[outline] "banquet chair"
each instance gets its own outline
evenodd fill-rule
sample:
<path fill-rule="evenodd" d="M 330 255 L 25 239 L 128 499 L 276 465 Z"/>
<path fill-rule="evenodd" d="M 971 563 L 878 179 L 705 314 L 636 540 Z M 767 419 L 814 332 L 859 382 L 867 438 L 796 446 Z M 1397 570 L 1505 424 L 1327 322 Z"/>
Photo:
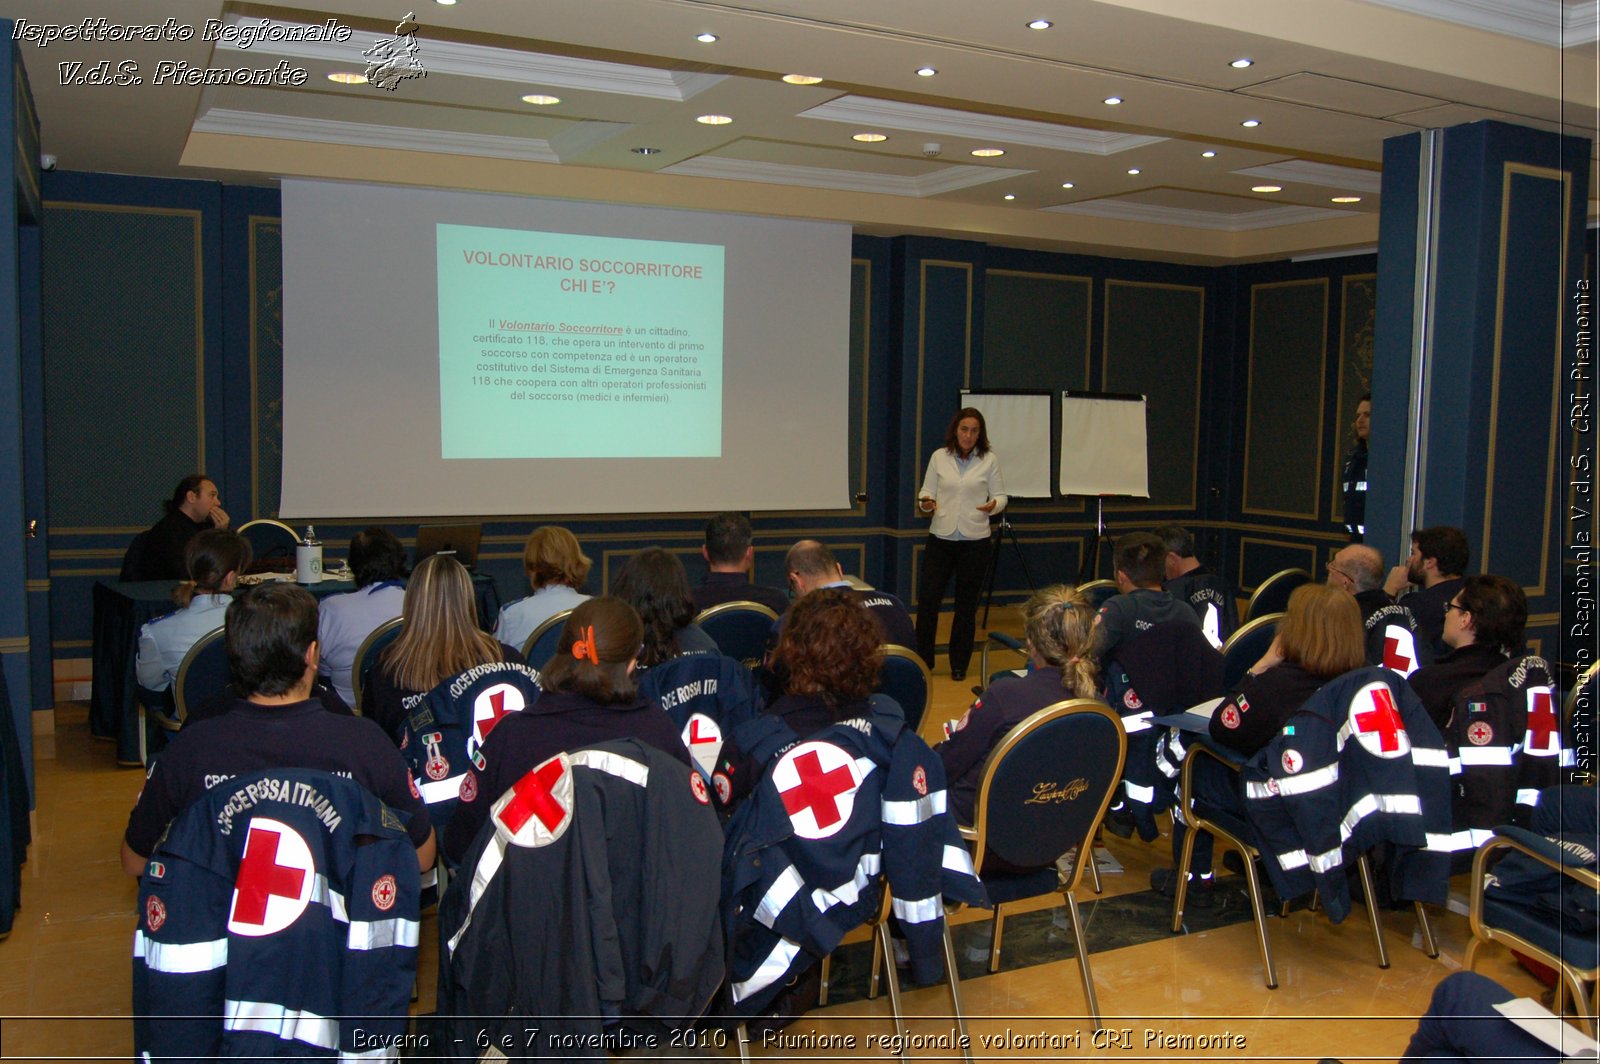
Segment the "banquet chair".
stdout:
<path fill-rule="evenodd" d="M 1119 593 L 1118 586 L 1114 580 L 1101 578 L 1078 585 L 1077 590 L 1087 596 L 1093 609 L 1097 611 L 1109 599 Z"/>
<path fill-rule="evenodd" d="M 997 672 L 991 672 L 990 655 L 993 649 L 1015 653 L 1021 657 L 1023 666 L 1027 665 L 1028 655 L 1025 642 L 1017 637 L 1003 631 L 988 631 L 980 652 L 980 674 L 985 685 L 991 684 L 997 676 Z M 1002 674 L 1010 670 L 997 670 Z"/>
<path fill-rule="evenodd" d="M 761 603 L 743 600 L 718 603 L 700 612 L 693 621 L 717 643 L 722 654 L 752 667 L 760 663 L 764 657 L 779 615 Z"/>
<path fill-rule="evenodd" d="M 269 569 L 281 567 L 281 560 L 286 560 L 292 566 L 295 560 L 295 549 L 300 541 L 299 536 L 287 523 L 269 518 L 259 518 L 242 524 L 236 531 L 250 543 L 255 566 Z M 262 566 L 263 561 L 269 565 Z"/>
<path fill-rule="evenodd" d="M 203 635 L 193 644 L 181 662 L 172 686 L 177 719 L 179 726 L 187 719 L 189 708 L 225 688 L 231 682 L 231 672 L 225 648 L 225 627 L 220 625 Z"/>
<path fill-rule="evenodd" d="M 1313 576 L 1304 569 L 1292 568 L 1279 571 L 1269 576 L 1259 585 L 1251 596 L 1241 617 L 1241 624 L 1262 616 L 1286 610 L 1290 594 L 1301 585 L 1312 582 Z"/>
<path fill-rule="evenodd" d="M 380 652 L 397 639 L 403 629 L 404 617 L 396 617 L 382 623 L 363 640 L 358 649 L 352 666 L 351 683 L 354 704 L 351 708 L 356 715 L 361 715 L 364 690 L 367 680 L 377 663 Z"/>
<path fill-rule="evenodd" d="M 1232 691 L 1243 678 L 1248 669 L 1267 651 L 1276 635 L 1276 629 L 1284 614 L 1280 612 L 1263 615 L 1247 622 L 1235 631 L 1224 644 L 1222 651 L 1224 662 L 1223 682 L 1225 691 Z"/>
<path fill-rule="evenodd" d="M 883 666 L 874 693 L 887 695 L 898 703 L 904 712 L 907 725 L 914 731 L 918 730 L 930 700 L 931 684 L 931 673 L 919 654 L 912 649 L 894 644 L 886 644 L 879 648 L 884 656 Z"/>
<path fill-rule="evenodd" d="M 554 655 L 558 647 L 562 630 L 567 619 L 572 614 L 573 608 L 554 613 L 531 632 L 520 649 L 527 664 L 540 671 Z"/>

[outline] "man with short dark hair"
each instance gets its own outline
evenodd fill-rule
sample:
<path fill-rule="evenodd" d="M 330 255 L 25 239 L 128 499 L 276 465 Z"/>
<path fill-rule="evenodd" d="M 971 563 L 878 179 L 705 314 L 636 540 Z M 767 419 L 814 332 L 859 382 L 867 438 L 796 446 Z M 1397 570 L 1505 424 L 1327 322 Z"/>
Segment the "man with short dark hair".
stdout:
<path fill-rule="evenodd" d="M 1422 636 L 1437 657 L 1449 650 L 1442 640 L 1445 606 L 1459 590 L 1471 554 L 1467 539 L 1460 529 L 1449 526 L 1434 526 L 1414 531 L 1410 536 L 1412 547 L 1406 565 L 1394 566 L 1384 584 L 1384 590 L 1412 611 Z M 1415 590 L 1406 591 L 1408 584 L 1417 586 Z"/>
<path fill-rule="evenodd" d="M 822 588 L 839 588 L 849 591 L 879 622 L 884 632 L 884 643 L 915 648 L 915 626 L 904 604 L 892 594 L 874 589 L 857 588 L 843 575 L 842 567 L 830 550 L 820 541 L 808 539 L 799 541 L 788 551 L 785 563 L 789 581 L 797 597 Z"/>
<path fill-rule="evenodd" d="M 1174 523 L 1156 528 L 1153 533 L 1165 546 L 1163 589 L 1180 601 L 1185 602 L 1194 610 L 1209 641 L 1219 649 L 1237 626 L 1237 606 L 1235 596 L 1225 580 L 1200 562 L 1196 556 L 1194 539 L 1188 530 Z"/>
<path fill-rule="evenodd" d="M 1121 593 L 1107 600 L 1095 618 L 1096 635 L 1095 654 L 1102 666 L 1119 645 L 1137 633 L 1166 621 L 1185 620 L 1199 627 L 1199 618 L 1191 608 L 1165 591 L 1162 586 L 1167 548 L 1162 540 L 1147 532 L 1132 532 L 1119 538 L 1113 547 L 1116 582 Z"/>
<path fill-rule="evenodd" d="M 1370 664 L 1390 668 L 1408 677 L 1418 666 L 1433 660 L 1431 649 L 1419 634 L 1415 618 L 1407 607 L 1396 603 L 1381 585 L 1384 575 L 1382 554 L 1374 548 L 1360 543 L 1339 550 L 1326 565 L 1329 584 L 1351 592 L 1361 609 L 1367 644 L 1367 659 Z"/>
<path fill-rule="evenodd" d="M 229 663 L 244 698 L 222 716 L 183 728 L 153 765 L 129 821 L 121 849 L 121 864 L 129 875 L 140 875 L 171 820 L 204 792 L 234 776 L 271 769 L 312 769 L 349 777 L 394 809 L 409 816 L 408 833 L 417 850 L 419 868 L 432 867 L 436 843 L 428 815 L 397 749 L 372 720 L 331 714 L 310 696 L 318 665 L 317 606 L 310 593 L 295 585 L 273 584 L 252 588 L 228 606 L 225 638 Z"/>
<path fill-rule="evenodd" d="M 321 649 L 319 669 L 347 705 L 354 706 L 355 700 L 352 684 L 352 672 L 358 651 L 369 635 L 381 625 L 402 615 L 404 593 L 405 549 L 397 538 L 385 528 L 373 525 L 352 536 L 349 548 L 349 565 L 355 577 L 356 589 L 345 594 L 328 596 L 319 603 L 318 639 Z"/>
<path fill-rule="evenodd" d="M 752 526 L 747 516 L 739 512 L 728 511 L 716 514 L 707 524 L 702 552 L 709 569 L 692 595 L 700 611 L 728 601 L 755 601 L 781 614 L 787 609 L 788 601 L 783 591 L 749 581 L 754 559 Z"/>

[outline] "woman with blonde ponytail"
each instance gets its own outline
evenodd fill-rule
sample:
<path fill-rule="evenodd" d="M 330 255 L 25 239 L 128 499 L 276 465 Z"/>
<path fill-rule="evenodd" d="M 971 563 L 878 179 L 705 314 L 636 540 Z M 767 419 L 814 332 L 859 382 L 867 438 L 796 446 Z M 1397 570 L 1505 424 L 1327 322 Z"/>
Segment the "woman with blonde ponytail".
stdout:
<path fill-rule="evenodd" d="M 1066 699 L 1099 696 L 1099 671 L 1092 652 L 1094 610 L 1087 597 L 1071 586 L 1057 585 L 1036 592 L 1025 606 L 1027 646 L 1032 668 L 1025 676 L 997 681 L 975 701 L 962 718 L 953 725 L 949 738 L 937 747 L 947 774 L 951 807 L 962 824 L 971 824 L 977 791 L 987 755 L 1011 729 L 1038 710 Z"/>

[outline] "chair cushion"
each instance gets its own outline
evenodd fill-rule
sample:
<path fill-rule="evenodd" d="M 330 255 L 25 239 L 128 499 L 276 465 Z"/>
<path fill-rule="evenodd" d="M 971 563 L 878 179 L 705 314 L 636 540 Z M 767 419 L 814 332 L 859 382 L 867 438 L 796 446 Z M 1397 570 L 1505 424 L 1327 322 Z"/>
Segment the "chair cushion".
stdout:
<path fill-rule="evenodd" d="M 1490 928 L 1502 929 L 1518 936 L 1554 956 L 1563 958 L 1569 966 L 1582 970 L 1592 970 L 1600 965 L 1600 942 L 1589 936 L 1563 935 L 1549 923 L 1547 918 L 1521 907 L 1498 901 L 1486 892 L 1483 903 L 1483 923 Z"/>
<path fill-rule="evenodd" d="M 992 902 L 998 904 L 1050 893 L 1056 891 L 1060 876 L 1055 866 L 1051 865 L 1035 871 L 1019 873 L 992 873 L 985 871 L 980 876 Z"/>

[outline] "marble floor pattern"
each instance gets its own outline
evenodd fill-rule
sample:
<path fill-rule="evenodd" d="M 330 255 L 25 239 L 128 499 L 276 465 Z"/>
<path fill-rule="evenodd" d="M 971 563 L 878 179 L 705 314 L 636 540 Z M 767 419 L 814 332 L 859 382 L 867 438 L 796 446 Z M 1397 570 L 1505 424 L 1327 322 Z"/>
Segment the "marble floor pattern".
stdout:
<path fill-rule="evenodd" d="M 1125 871 L 1104 877 L 1104 893 L 1097 898 L 1086 883 L 1077 894 L 1086 919 L 1090 958 L 1106 1030 L 1094 1037 L 1069 936 L 1056 927 L 1048 898 L 1006 923 L 1001 971 L 990 976 L 983 962 L 961 961 L 961 990 L 974 1058 L 1020 1060 L 1064 1059 L 1316 1061 L 1329 1056 L 1349 1061 L 1397 1059 L 1439 979 L 1460 967 L 1469 932 L 1463 915 L 1431 909 L 1442 956 L 1434 961 L 1422 952 L 1411 912 L 1380 913 L 1392 965 L 1378 969 L 1365 910 L 1359 906 L 1337 927 L 1320 912 L 1299 911 L 1268 921 L 1280 987 L 1265 989 L 1254 934 L 1236 877 L 1224 880 L 1221 904 L 1193 912 L 1185 934 L 1171 935 L 1169 904 L 1149 890 L 1149 871 L 1170 861 L 1167 837 L 1150 844 L 1107 837 L 1107 846 Z M 118 843 L 143 777 L 139 771 L 115 767 L 112 746 L 89 737 L 84 705 L 67 702 L 55 712 L 53 733 L 38 736 L 35 828 L 14 931 L 0 946 L 0 1060 L 126 1059 L 131 1052 L 130 981 L 136 883 L 119 870 Z M 831 1004 L 798 1020 L 768 1044 L 748 1047 L 757 1058 L 809 1060 L 889 1059 L 894 1057 L 887 997 L 865 998 L 867 945 L 859 932 L 838 952 Z M 957 1059 L 948 991 L 940 985 L 905 991 L 913 1060 Z M 931 738 L 972 699 L 968 687 L 936 674 L 934 699 L 921 731 Z M 1498 949 L 1489 949 L 1478 968 L 1520 994 L 1539 995 L 1543 988 Z M 432 1010 L 435 924 L 424 918 L 419 1013 Z M 956 919 L 957 952 L 971 941 L 983 913 L 967 912 Z"/>

